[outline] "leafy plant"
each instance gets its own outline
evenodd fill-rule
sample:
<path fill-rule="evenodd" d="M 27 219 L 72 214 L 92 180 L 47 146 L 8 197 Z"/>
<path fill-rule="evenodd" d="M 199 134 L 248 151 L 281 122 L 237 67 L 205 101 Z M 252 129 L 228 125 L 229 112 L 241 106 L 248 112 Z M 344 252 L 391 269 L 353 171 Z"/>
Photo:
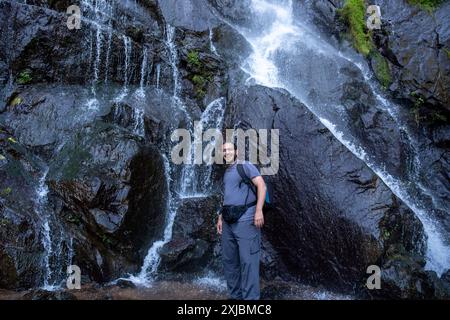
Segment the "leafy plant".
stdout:
<path fill-rule="evenodd" d="M 198 67 L 199 68 L 201 67 L 201 63 L 198 52 L 193 50 L 189 52 L 187 56 L 188 64 L 192 66 Z"/>
<path fill-rule="evenodd" d="M 10 221 L 8 219 L 4 218 L 0 219 L 0 226 L 2 227 L 6 227 L 9 223 L 10 225 Z"/>
<path fill-rule="evenodd" d="M 9 142 L 13 143 L 17 143 L 17 142 L 13 137 L 9 137 L 8 140 Z"/>
<path fill-rule="evenodd" d="M 415 93 L 414 92 L 410 95 L 415 98 L 415 101 L 411 111 L 414 117 L 417 126 L 418 126 L 423 118 L 420 114 L 420 110 L 423 106 L 425 102 L 425 100 L 421 97 Z"/>
<path fill-rule="evenodd" d="M 112 241 L 107 235 L 103 234 L 100 237 L 103 243 L 107 245 L 112 245 L 113 242 Z"/>
<path fill-rule="evenodd" d="M 194 75 L 192 79 L 193 83 L 197 86 L 203 86 L 206 82 L 207 81 L 203 76 L 199 75 Z"/>
<path fill-rule="evenodd" d="M 5 196 L 11 193 L 12 191 L 13 190 L 9 187 L 5 188 L 1 191 L 1 193 L 4 197 Z"/>
<path fill-rule="evenodd" d="M 77 225 L 79 225 L 81 222 L 81 218 L 78 216 L 74 215 L 70 215 L 67 219 L 68 222 L 73 223 Z"/>
<path fill-rule="evenodd" d="M 430 12 L 434 11 L 444 0 L 408 0 L 408 3 L 412 4 L 410 5 L 415 5 L 422 9 L 427 11 Z"/>
<path fill-rule="evenodd" d="M 17 82 L 20 84 L 27 84 L 31 82 L 32 81 L 32 77 L 30 71 L 26 70 L 20 73 L 17 79 Z"/>
<path fill-rule="evenodd" d="M 450 60 L 450 50 L 449 49 L 444 47 L 443 49 L 447 55 L 447 56 Z"/>

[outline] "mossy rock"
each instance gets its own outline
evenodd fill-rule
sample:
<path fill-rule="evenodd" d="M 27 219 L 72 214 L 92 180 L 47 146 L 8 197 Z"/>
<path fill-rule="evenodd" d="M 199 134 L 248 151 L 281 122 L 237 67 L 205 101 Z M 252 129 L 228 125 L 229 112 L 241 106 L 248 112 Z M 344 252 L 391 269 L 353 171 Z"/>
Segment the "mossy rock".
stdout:
<path fill-rule="evenodd" d="M 392 82 L 391 69 L 390 71 L 389 63 L 380 53 L 376 52 L 372 52 L 371 55 L 371 61 L 372 67 L 376 77 L 380 83 L 385 89 L 389 87 Z"/>
<path fill-rule="evenodd" d="M 347 0 L 344 5 L 342 9 L 336 10 L 340 17 L 348 27 L 351 40 L 356 50 L 365 56 L 368 56 L 373 48 L 372 40 L 370 34 L 367 32 L 365 15 L 366 13 L 366 5 L 364 0 Z"/>
<path fill-rule="evenodd" d="M 407 1 L 409 4 L 417 6 L 423 10 L 425 10 L 431 13 L 433 11 L 441 4 L 446 0 L 407 0 Z"/>
<path fill-rule="evenodd" d="M 20 84 L 27 84 L 31 83 L 32 80 L 31 71 L 27 70 L 23 70 L 18 76 L 17 79 L 17 83 Z"/>

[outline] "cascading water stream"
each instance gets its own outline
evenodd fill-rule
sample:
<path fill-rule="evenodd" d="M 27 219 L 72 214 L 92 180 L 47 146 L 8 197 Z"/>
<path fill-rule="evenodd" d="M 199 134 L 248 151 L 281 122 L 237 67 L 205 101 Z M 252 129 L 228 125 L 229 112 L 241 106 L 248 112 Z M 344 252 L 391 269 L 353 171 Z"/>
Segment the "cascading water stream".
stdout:
<path fill-rule="evenodd" d="M 158 269 L 160 262 L 159 250 L 172 239 L 172 231 L 178 207 L 181 199 L 185 198 L 181 192 L 175 192 L 179 195 L 178 197 L 171 192 L 172 184 L 176 176 L 172 167 L 166 155 L 163 155 L 165 167 L 165 176 L 167 183 L 167 189 L 169 192 L 167 203 L 167 212 L 166 223 L 163 235 L 163 239 L 154 242 L 150 248 L 145 258 L 141 270 L 138 275 L 131 275 L 126 279 L 132 281 L 137 284 L 145 286 L 149 286 L 154 278 Z M 220 131 L 223 124 L 224 110 L 225 103 L 224 102 L 225 98 L 221 97 L 211 102 L 204 111 L 199 122 L 203 129 L 216 129 Z M 201 193 L 200 197 L 206 197 L 212 186 L 211 181 L 212 166 L 208 165 L 202 174 L 197 173 L 195 177 L 198 181 L 198 185 L 201 186 Z M 182 183 L 182 181 L 177 182 Z"/>
<path fill-rule="evenodd" d="M 450 249 L 447 238 L 448 234 L 434 218 L 432 205 L 426 200 L 432 192 L 425 189 L 417 178 L 418 173 L 413 173 L 407 180 L 403 181 L 385 168 L 384 163 L 371 154 L 370 149 L 350 131 L 351 121 L 344 107 L 337 102 L 342 85 L 346 80 L 345 75 L 341 73 L 341 66 L 360 71 L 362 77 L 369 85 L 380 109 L 391 116 L 408 138 L 414 151 L 414 142 L 406 126 L 399 119 L 396 113 L 397 106 L 383 98 L 370 76 L 370 72 L 365 63 L 346 56 L 325 41 L 314 31 L 297 18 L 294 22 L 292 0 L 251 0 L 251 9 L 253 26 L 238 26 L 219 15 L 219 17 L 244 36 L 253 48 L 253 52 L 242 65 L 241 69 L 250 75 L 249 80 L 265 86 L 284 88 L 306 105 L 343 145 L 369 166 L 383 181 L 416 215 L 421 221 L 427 235 L 427 269 L 431 269 L 440 274 L 450 267 Z M 416 165 L 421 165 L 414 152 L 411 157 Z"/>
<path fill-rule="evenodd" d="M 51 211 L 48 207 L 48 188 L 46 182 L 46 177 L 50 168 L 46 168 L 39 180 L 36 192 L 36 205 L 41 234 L 41 240 L 44 250 L 42 262 L 44 271 L 42 283 L 43 289 L 51 291 L 60 289 L 65 279 L 65 268 L 71 264 L 72 256 L 72 238 L 68 239 L 63 230 L 54 217 L 50 213 Z M 66 250 L 67 256 L 63 255 Z"/>
<path fill-rule="evenodd" d="M 155 241 L 149 249 L 145 258 L 140 272 L 136 275 L 129 275 L 127 279 L 139 285 L 150 286 L 157 272 L 160 262 L 160 256 L 159 252 L 162 247 L 172 239 L 172 230 L 180 200 L 188 198 L 202 197 L 206 197 L 211 187 L 211 179 L 212 167 L 209 165 L 201 174 L 199 168 L 194 167 L 194 165 L 183 165 L 181 175 L 176 174 L 176 170 L 172 167 L 167 155 L 163 155 L 165 166 L 165 176 L 169 193 L 167 201 L 167 213 L 165 226 L 162 239 Z M 166 26 L 167 37 L 166 45 L 168 49 L 170 58 L 170 63 L 173 70 L 173 107 L 182 110 L 185 115 L 189 125 L 188 129 L 191 133 L 195 130 L 192 125 L 191 117 L 179 95 L 180 89 L 178 63 L 178 56 L 175 41 L 175 28 L 169 25 Z M 202 129 L 206 129 L 210 128 L 220 130 L 223 124 L 224 110 L 224 98 L 218 98 L 210 103 L 202 114 L 201 118 L 198 124 Z M 191 157 L 195 148 L 191 148 Z M 173 184 L 180 187 L 175 190 Z M 188 189 L 194 185 L 196 189 Z"/>

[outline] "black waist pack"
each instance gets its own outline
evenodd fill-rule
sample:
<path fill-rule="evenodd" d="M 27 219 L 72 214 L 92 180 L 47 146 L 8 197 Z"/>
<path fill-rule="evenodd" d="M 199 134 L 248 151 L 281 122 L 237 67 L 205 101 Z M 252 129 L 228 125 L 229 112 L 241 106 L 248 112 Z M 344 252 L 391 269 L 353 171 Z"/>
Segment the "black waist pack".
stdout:
<path fill-rule="evenodd" d="M 247 209 L 253 206 L 258 202 L 255 201 L 246 205 L 240 205 L 236 206 L 230 205 L 225 205 L 223 206 L 221 211 L 222 217 L 224 221 L 230 224 L 237 222 L 242 215 L 247 211 Z"/>

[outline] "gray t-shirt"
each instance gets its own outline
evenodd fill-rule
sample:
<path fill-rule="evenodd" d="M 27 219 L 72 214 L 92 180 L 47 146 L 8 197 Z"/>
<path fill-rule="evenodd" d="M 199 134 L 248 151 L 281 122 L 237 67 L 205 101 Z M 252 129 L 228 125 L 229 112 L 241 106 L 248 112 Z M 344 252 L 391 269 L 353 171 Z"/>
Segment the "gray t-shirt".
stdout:
<path fill-rule="evenodd" d="M 244 205 L 247 196 L 247 204 L 252 202 L 256 200 L 256 196 L 249 188 L 244 182 L 239 189 L 239 184 L 242 179 L 241 178 L 237 170 L 237 166 L 236 163 L 226 169 L 223 179 L 224 194 L 224 198 L 223 205 Z M 255 177 L 260 176 L 260 172 L 258 170 L 255 165 L 254 165 L 248 161 L 236 161 L 243 164 L 243 168 L 248 178 L 252 179 Z M 249 207 L 246 212 L 242 215 L 238 221 L 242 221 L 253 220 L 255 212 L 256 207 L 256 206 Z M 247 190 L 248 192 L 248 198 L 247 195 Z M 256 192 L 256 187 L 254 189 Z"/>

